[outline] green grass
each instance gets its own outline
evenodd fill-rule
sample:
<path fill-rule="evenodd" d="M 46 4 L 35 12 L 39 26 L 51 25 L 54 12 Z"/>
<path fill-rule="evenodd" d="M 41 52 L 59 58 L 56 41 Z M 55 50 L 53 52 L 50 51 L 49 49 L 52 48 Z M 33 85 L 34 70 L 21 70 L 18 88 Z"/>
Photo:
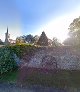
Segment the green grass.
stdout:
<path fill-rule="evenodd" d="M 23 82 L 26 84 L 36 84 L 46 86 L 51 86 L 63 88 L 66 87 L 80 87 L 80 71 L 61 71 L 57 73 L 45 74 L 41 73 L 43 74 L 36 72 L 32 74 L 27 76 L 25 80 L 27 80 Z"/>
<path fill-rule="evenodd" d="M 51 86 L 61 88 L 67 87 L 80 88 L 80 71 L 68 71 L 64 70 L 62 71 L 61 71 L 54 73 L 45 74 L 41 72 L 37 72 L 36 70 L 36 72 L 32 72 L 30 75 L 26 75 L 26 76 L 25 80 L 22 81 L 24 86 L 24 84 L 27 85 L 36 85 Z M 9 72 L 0 76 L 0 82 L 4 82 L 15 83 L 17 82 L 18 72 L 19 71 L 15 71 L 13 72 Z"/>
<path fill-rule="evenodd" d="M 16 69 L 15 71 L 6 73 L 1 75 L 0 76 L 0 82 L 7 82 L 12 83 L 16 83 L 18 74 L 18 71 Z"/>

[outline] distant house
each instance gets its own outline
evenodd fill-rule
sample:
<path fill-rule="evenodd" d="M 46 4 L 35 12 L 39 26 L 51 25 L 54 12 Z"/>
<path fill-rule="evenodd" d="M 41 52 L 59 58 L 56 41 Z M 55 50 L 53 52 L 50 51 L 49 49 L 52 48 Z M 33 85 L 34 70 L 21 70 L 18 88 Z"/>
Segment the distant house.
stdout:
<path fill-rule="evenodd" d="M 16 43 L 16 40 L 10 39 L 10 35 L 8 31 L 8 26 L 7 28 L 7 32 L 5 34 L 5 45 L 14 44 Z"/>

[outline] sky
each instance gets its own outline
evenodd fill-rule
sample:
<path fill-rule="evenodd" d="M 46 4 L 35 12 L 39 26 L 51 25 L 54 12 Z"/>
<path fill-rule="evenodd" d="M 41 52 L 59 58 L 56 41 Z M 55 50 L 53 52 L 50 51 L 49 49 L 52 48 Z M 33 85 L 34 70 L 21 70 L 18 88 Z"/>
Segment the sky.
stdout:
<path fill-rule="evenodd" d="M 8 25 L 9 32 L 11 36 L 11 39 L 16 39 L 16 37 L 24 35 L 32 34 L 33 35 L 39 35 L 43 32 L 41 31 L 45 31 L 45 32 L 49 39 L 50 38 L 57 37 L 62 43 L 68 36 L 69 29 L 68 31 L 68 29 L 70 24 L 73 20 L 74 19 L 80 16 L 80 0 L 0 0 L 0 40 L 1 38 L 4 42 L 6 30 Z"/>

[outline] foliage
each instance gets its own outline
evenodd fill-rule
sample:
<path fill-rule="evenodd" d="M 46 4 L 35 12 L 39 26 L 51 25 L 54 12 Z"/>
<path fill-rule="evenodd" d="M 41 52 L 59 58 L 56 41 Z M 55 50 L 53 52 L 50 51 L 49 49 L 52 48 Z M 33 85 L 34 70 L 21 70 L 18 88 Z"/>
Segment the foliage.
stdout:
<path fill-rule="evenodd" d="M 74 38 L 68 37 L 70 38 L 65 39 L 63 43 L 65 45 L 72 46 L 77 45 L 77 40 Z"/>
<path fill-rule="evenodd" d="M 16 40 L 16 44 L 26 43 L 25 42 L 25 41 L 23 37 L 21 36 L 19 37 L 17 37 Z"/>
<path fill-rule="evenodd" d="M 34 36 L 30 34 L 28 35 L 24 35 L 16 38 L 16 43 L 19 44 L 25 43 L 30 44 L 36 44 L 38 42 L 39 38 L 39 36 L 37 35 Z"/>
<path fill-rule="evenodd" d="M 0 38 L 0 45 L 4 45 L 4 44 Z"/>
<path fill-rule="evenodd" d="M 13 53 L 14 52 L 19 58 L 22 58 L 25 53 L 26 51 L 26 53 L 31 55 L 35 52 L 36 48 L 34 45 L 28 44 L 16 44 L 18 45 L 10 46 L 9 47 Z"/>
<path fill-rule="evenodd" d="M 36 46 L 39 39 L 39 36 L 37 35 L 35 35 L 34 38 L 34 43 Z"/>
<path fill-rule="evenodd" d="M 54 47 L 61 46 L 61 44 L 58 40 L 58 39 L 54 37 L 52 41 L 52 46 Z"/>
<path fill-rule="evenodd" d="M 48 38 L 47 37 L 44 31 L 43 31 L 40 37 L 37 35 L 34 36 L 30 34 L 25 36 L 26 35 L 21 36 L 16 38 L 16 43 L 17 45 L 22 44 L 26 44 L 24 43 L 29 44 L 40 46 L 53 46 L 54 47 L 62 45 L 61 44 L 58 40 L 58 39 L 54 37 L 53 40 L 52 40 Z"/>
<path fill-rule="evenodd" d="M 46 32 L 42 32 L 42 33 L 37 43 L 38 45 L 43 46 L 48 46 L 48 39 L 45 33 Z"/>
<path fill-rule="evenodd" d="M 18 74 L 18 70 L 16 70 L 12 71 L 14 72 L 10 71 L 4 74 L 0 75 L 0 82 L 5 82 L 12 83 L 16 83 L 17 81 Z"/>
<path fill-rule="evenodd" d="M 24 44 L 19 44 L 17 45 L 8 46 L 2 47 L 0 49 L 0 74 L 10 71 L 13 71 L 16 67 L 17 69 L 17 63 L 14 58 L 14 53 L 20 58 L 22 58 L 25 53 L 30 56 L 33 55 L 36 50 L 36 47 L 32 45 Z"/>
<path fill-rule="evenodd" d="M 50 46 L 51 48 L 52 44 L 52 40 L 50 39 L 48 39 L 48 46 Z"/>
<path fill-rule="evenodd" d="M 80 31 L 80 17 L 75 19 L 74 19 L 72 23 L 70 24 L 69 29 L 71 34 L 74 34 L 74 36 L 78 36 L 77 32 Z"/>
<path fill-rule="evenodd" d="M 15 70 L 13 69 L 17 68 L 17 64 L 15 60 L 14 59 L 13 54 L 7 46 L 5 47 L 0 48 L 0 74 L 10 71 Z"/>
<path fill-rule="evenodd" d="M 74 45 L 80 45 L 80 17 L 75 19 L 74 19 L 72 23 L 70 24 L 69 28 L 70 32 L 69 30 L 70 39 L 71 38 L 76 40 L 76 44 L 74 40 L 72 41 L 74 41 Z"/>
<path fill-rule="evenodd" d="M 33 35 L 29 34 L 30 35 L 25 36 L 25 41 L 26 41 L 30 44 L 34 43 L 35 39 L 34 39 Z"/>

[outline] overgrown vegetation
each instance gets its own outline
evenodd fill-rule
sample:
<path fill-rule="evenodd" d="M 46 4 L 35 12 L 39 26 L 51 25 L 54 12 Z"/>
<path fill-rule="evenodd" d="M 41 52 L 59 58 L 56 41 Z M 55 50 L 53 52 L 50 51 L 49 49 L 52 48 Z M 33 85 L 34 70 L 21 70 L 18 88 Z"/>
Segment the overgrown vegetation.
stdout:
<path fill-rule="evenodd" d="M 69 28 L 69 36 L 63 43 L 63 44 L 68 45 L 75 46 L 80 48 L 80 15 L 79 17 L 74 19 L 72 22 L 73 23 L 70 23 L 68 30 Z"/>
<path fill-rule="evenodd" d="M 19 45 L 5 46 L 0 48 L 0 74 L 10 71 L 12 71 L 16 68 L 18 67 L 18 66 L 15 60 L 14 55 L 14 54 L 18 55 L 16 56 L 20 58 L 20 59 L 24 56 L 22 55 L 28 54 L 26 55 L 32 56 L 35 52 L 37 49 L 35 48 L 38 48 L 33 45 L 23 44 L 17 44 Z"/>
<path fill-rule="evenodd" d="M 32 71 L 31 74 L 28 70 L 29 74 L 27 72 L 27 76 L 25 76 L 25 78 L 23 82 L 23 84 L 28 85 L 39 85 L 48 86 L 61 87 L 59 88 L 66 87 L 80 87 L 80 71 L 69 71 L 65 70 L 56 72 L 52 71 L 51 73 L 51 71 L 48 73 L 43 72 L 43 70 L 41 71 L 37 69 L 37 71 Z M 20 71 L 15 70 L 17 67 L 17 65 L 14 59 L 13 55 L 14 53 L 20 58 L 22 58 L 24 54 L 28 53 L 28 54 L 32 55 L 38 50 L 40 49 L 37 49 L 41 47 L 37 47 L 33 45 L 21 44 L 17 44 L 19 45 L 9 46 L 5 46 L 0 48 L 0 74 L 1 72 L 0 78 L 0 82 L 4 82 L 15 83 L 18 81 L 19 81 L 17 77 L 21 77 L 21 75 L 19 75 L 19 73 Z"/>
<path fill-rule="evenodd" d="M 35 35 L 34 37 L 32 34 L 26 35 L 21 36 L 16 38 L 16 44 L 27 44 L 25 43 L 29 44 L 43 46 L 47 46 L 52 47 L 61 46 L 62 45 L 56 37 L 53 37 L 53 39 L 48 38 L 45 32 L 43 31 L 41 35 L 42 36 Z"/>
<path fill-rule="evenodd" d="M 10 71 L 11 71 L 17 68 L 17 66 L 16 61 L 15 61 L 13 56 L 13 52 L 11 52 L 11 51 L 6 45 L 5 47 L 1 47 L 0 50 L 0 74 Z"/>
<path fill-rule="evenodd" d="M 30 55 L 29 54 L 31 55 L 35 52 L 37 47 L 33 46 L 35 45 L 25 44 L 18 44 L 16 45 L 7 47 L 11 50 L 11 51 L 15 53 L 19 58 L 22 58 L 24 54 L 28 53 L 26 54 Z"/>

